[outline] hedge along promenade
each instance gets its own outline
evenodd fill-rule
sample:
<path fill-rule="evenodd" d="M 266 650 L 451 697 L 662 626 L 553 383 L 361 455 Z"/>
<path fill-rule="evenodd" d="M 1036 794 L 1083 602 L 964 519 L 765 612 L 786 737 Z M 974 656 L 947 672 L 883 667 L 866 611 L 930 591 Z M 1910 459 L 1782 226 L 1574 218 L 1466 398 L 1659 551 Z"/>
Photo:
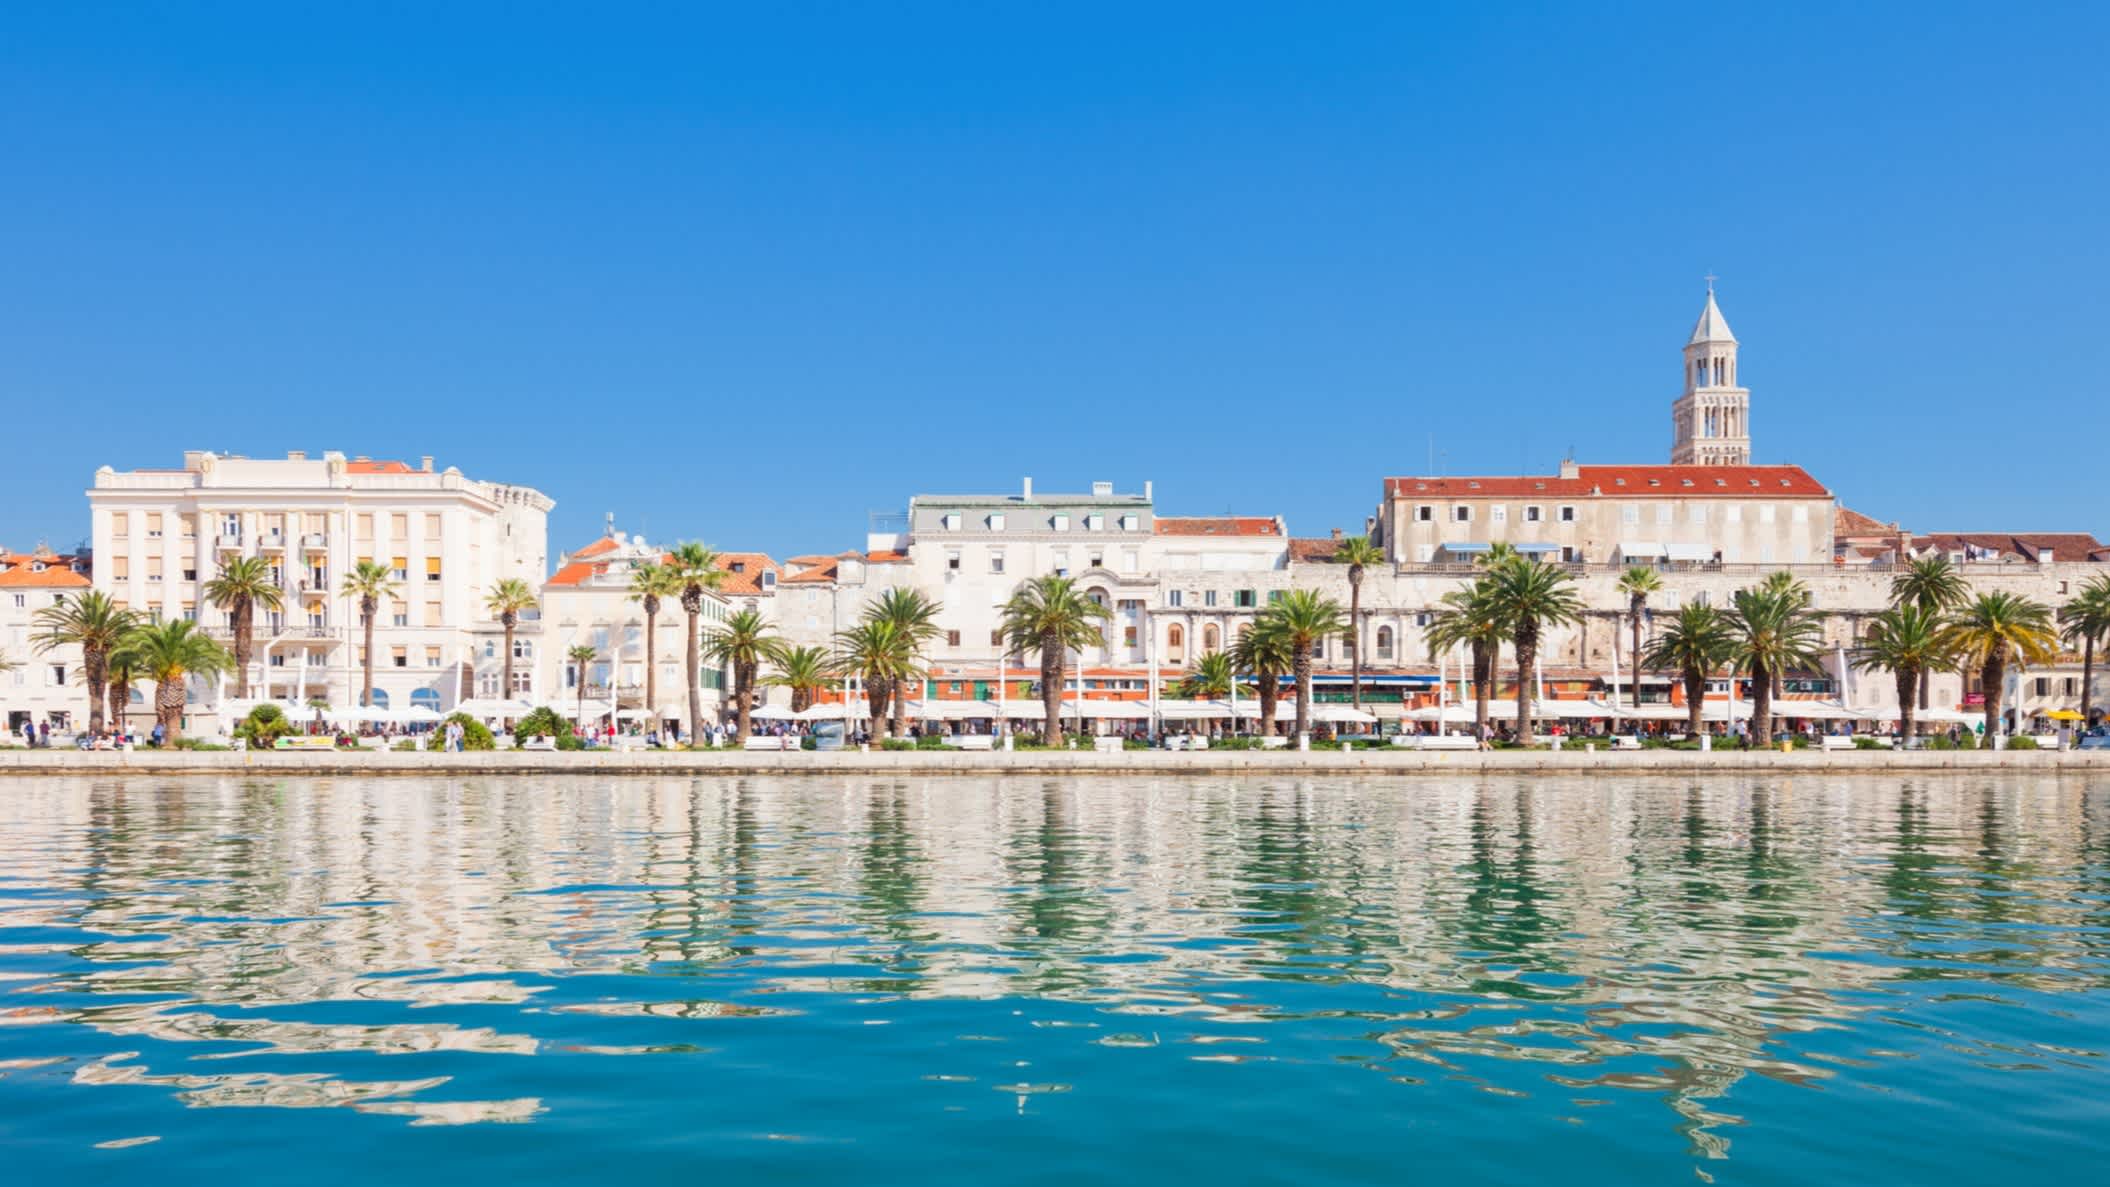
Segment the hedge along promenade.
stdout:
<path fill-rule="evenodd" d="M 1634 775 L 1698 775 L 1712 773 L 2099 773 L 2110 779 L 2110 751 L 1926 751 L 1850 750 L 1586 751 L 1572 746 L 1560 751 L 1417 751 L 1389 748 L 1352 751 L 1129 751 L 1106 753 L 1075 751 L 963 752 L 929 750 L 873 751 L 638 751 L 411 753 L 360 750 L 287 752 L 0 750 L 0 777 L 143 775 L 163 776 L 240 774 L 362 776 L 635 775 L 937 775 L 954 774 L 1455 776 L 1465 774 Z"/>

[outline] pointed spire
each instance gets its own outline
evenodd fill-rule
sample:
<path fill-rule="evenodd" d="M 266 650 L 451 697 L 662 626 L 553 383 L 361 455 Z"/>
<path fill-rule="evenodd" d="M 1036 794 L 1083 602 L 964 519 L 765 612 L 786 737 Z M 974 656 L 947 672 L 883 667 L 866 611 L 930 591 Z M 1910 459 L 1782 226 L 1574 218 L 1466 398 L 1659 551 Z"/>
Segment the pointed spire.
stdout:
<path fill-rule="evenodd" d="M 1735 343 L 1736 340 L 1719 308 L 1715 298 L 1710 277 L 1706 303 L 1688 342 L 1688 347 L 1711 342 Z"/>

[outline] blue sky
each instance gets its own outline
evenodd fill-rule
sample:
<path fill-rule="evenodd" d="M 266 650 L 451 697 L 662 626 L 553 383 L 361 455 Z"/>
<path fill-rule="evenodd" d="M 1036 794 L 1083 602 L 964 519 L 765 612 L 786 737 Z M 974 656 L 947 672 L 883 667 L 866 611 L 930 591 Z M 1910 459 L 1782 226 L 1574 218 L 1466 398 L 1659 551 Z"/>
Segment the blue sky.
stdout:
<path fill-rule="evenodd" d="M 900 507 L 913 492 L 1156 484 L 1162 512 L 1283 513 L 1300 535 L 1361 526 L 1387 473 L 1456 473 L 1544 472 L 1571 448 L 1585 462 L 1664 461 L 1681 348 L 1711 270 L 1744 350 L 1758 460 L 1802 463 L 1857 509 L 1920 528 L 2110 529 L 2102 504 L 2110 191 L 2110 6 L 1258 5 L 1187 5 L 10 5 L 0 17 L 0 383 L 15 448 L 0 478 L 0 543 L 79 540 L 94 468 L 172 465 L 183 448 L 420 456 L 553 495 L 552 551 L 588 540 L 610 510 L 626 528 L 784 554 L 860 545 L 867 511 Z"/>

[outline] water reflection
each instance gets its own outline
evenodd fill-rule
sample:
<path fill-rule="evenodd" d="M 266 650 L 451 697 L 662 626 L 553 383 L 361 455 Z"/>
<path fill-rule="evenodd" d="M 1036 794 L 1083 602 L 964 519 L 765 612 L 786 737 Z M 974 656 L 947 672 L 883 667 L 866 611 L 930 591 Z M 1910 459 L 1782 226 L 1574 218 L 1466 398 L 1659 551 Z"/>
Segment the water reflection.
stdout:
<path fill-rule="evenodd" d="M 1026 1106 L 1029 1098 L 1107 1088 L 1144 1059 L 1315 1065 L 1382 1076 L 1355 1089 L 1513 1097 L 1566 1122 L 1617 1100 L 1649 1100 L 1688 1154 L 1719 1159 L 1752 1115 L 1735 1101 L 1752 1078 L 1806 1092 L 1937 1046 L 1985 1071 L 2104 1070 L 2084 1027 L 2024 1026 L 2017 1017 L 2102 1010 L 2110 935 L 2110 795 L 2080 779 L 1667 783 L 971 780 L 685 780 L 40 782 L 9 785 L 0 826 L 0 1080 L 61 1069 L 74 1086 L 147 1086 L 193 1107 L 345 1108 L 426 1125 L 544 1121 L 574 1075 L 556 1057 L 695 1058 L 745 1027 L 817 1027 L 853 1006 L 867 1013 L 830 1041 L 881 1054 L 879 1003 L 1070 1002 L 1083 1010 L 1038 1018 L 1012 1078 L 914 1070 L 932 1086 L 981 1082 Z M 949 1013 L 919 1051 L 1027 1040 L 955 1029 Z M 448 1068 L 446 1074 L 393 1076 L 350 1054 Z"/>

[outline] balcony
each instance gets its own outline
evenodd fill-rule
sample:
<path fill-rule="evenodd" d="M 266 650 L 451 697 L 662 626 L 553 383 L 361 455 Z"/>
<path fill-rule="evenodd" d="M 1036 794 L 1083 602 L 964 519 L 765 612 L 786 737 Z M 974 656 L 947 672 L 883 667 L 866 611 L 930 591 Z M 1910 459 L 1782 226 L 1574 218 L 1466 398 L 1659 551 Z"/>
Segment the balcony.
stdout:
<path fill-rule="evenodd" d="M 221 533 L 216 538 L 216 547 L 222 550 L 239 550 L 243 545 L 243 536 L 238 533 Z"/>
<path fill-rule="evenodd" d="M 327 538 L 325 534 L 319 533 L 311 533 L 302 537 L 302 544 L 304 549 L 310 551 L 322 551 L 327 549 Z"/>
<path fill-rule="evenodd" d="M 283 550 L 287 544 L 284 535 L 278 532 L 267 532 L 260 537 L 259 548 L 267 550 Z"/>

